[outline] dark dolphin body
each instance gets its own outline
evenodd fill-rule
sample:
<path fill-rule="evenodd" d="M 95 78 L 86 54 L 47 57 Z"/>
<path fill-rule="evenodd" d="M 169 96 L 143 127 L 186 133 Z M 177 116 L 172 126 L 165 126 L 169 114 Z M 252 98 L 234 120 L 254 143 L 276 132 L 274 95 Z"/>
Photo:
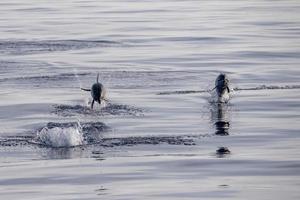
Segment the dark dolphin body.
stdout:
<path fill-rule="evenodd" d="M 213 90 L 215 90 L 215 93 L 217 98 L 216 102 L 219 103 L 227 103 L 229 101 L 230 97 L 229 80 L 226 74 L 221 73 L 216 79 L 215 82 L 215 86 Z"/>
<path fill-rule="evenodd" d="M 229 81 L 226 75 L 226 74 L 221 73 L 217 78 L 215 82 L 215 88 L 217 92 L 218 96 L 218 97 L 222 97 L 226 92 L 230 93 L 229 85 Z"/>
<path fill-rule="evenodd" d="M 101 104 L 101 100 L 105 100 L 105 90 L 102 84 L 100 83 L 99 82 L 99 73 L 97 76 L 97 82 L 92 85 L 91 89 L 87 89 L 81 88 L 82 90 L 87 91 L 91 91 L 91 95 L 93 99 L 91 104 L 91 108 L 93 109 L 94 103 L 95 101 L 99 103 L 100 104 Z"/>

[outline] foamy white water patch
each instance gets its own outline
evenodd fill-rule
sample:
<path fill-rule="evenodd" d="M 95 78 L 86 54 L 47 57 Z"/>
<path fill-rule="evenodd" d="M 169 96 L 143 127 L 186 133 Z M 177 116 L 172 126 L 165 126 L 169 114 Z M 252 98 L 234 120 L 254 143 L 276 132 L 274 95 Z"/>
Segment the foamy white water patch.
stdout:
<path fill-rule="evenodd" d="M 41 130 L 37 132 L 37 140 L 41 143 L 47 146 L 54 147 L 72 147 L 77 146 L 84 145 L 85 142 L 82 130 L 79 124 L 78 126 L 70 127 L 57 127 L 51 128 L 45 127 Z"/>
<path fill-rule="evenodd" d="M 214 90 L 210 92 L 211 96 L 209 100 L 209 102 L 214 103 L 226 103 L 231 99 L 232 95 L 232 91 L 233 92 L 231 89 L 230 93 L 226 92 L 221 96 L 218 95 L 216 91 L 217 90 Z"/>

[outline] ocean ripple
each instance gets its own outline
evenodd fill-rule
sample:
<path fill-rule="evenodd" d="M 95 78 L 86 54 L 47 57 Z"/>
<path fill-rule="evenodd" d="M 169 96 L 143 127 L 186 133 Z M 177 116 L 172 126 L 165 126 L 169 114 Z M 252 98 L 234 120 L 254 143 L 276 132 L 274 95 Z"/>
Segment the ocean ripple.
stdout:
<path fill-rule="evenodd" d="M 107 105 L 99 110 L 93 110 L 86 106 L 78 105 L 68 105 L 62 104 L 54 105 L 54 109 L 53 113 L 57 114 L 58 115 L 68 117 L 66 116 L 85 115 L 93 115 L 97 116 L 110 115 L 122 115 L 137 116 L 141 116 L 143 115 L 143 111 L 142 109 L 127 105 L 119 104 L 107 103 Z"/>
<path fill-rule="evenodd" d="M 8 41 L 3 40 L 5 41 L 0 41 L 0 54 L 24 55 L 27 54 L 36 54 L 48 52 L 63 51 L 76 50 L 88 48 L 103 47 L 108 47 L 110 46 L 119 44 L 118 42 L 106 40 L 52 40 L 30 41 L 16 41 L 6 40 Z"/>

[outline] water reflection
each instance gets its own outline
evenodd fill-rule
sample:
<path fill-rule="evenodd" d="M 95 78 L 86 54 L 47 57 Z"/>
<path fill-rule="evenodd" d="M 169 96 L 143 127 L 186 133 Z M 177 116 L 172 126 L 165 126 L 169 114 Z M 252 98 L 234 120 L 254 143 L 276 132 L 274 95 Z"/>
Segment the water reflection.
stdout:
<path fill-rule="evenodd" d="M 211 111 L 212 115 L 212 121 L 214 124 L 216 129 L 215 134 L 218 135 L 225 136 L 229 135 L 229 129 L 230 125 L 228 108 L 228 104 L 220 103 L 215 103 L 217 104 L 213 104 Z"/>
<path fill-rule="evenodd" d="M 104 155 L 105 154 L 101 151 L 99 150 L 95 150 L 90 153 L 92 153 L 91 156 L 93 158 L 96 160 L 103 161 L 101 160 L 105 160 Z"/>
<path fill-rule="evenodd" d="M 107 190 L 108 192 L 108 189 L 102 186 L 100 188 L 95 190 L 95 191 L 97 194 L 98 195 L 107 195 L 108 194 Z"/>
<path fill-rule="evenodd" d="M 228 136 L 229 134 L 230 122 L 230 118 L 229 105 L 224 103 L 215 103 L 217 104 L 212 104 L 211 113 L 212 119 L 211 119 L 215 127 L 215 134 L 221 136 Z M 223 158 L 229 155 L 231 152 L 228 147 L 222 146 L 223 147 L 219 147 L 216 151 L 216 156 L 219 158 Z"/>
<path fill-rule="evenodd" d="M 45 159 L 69 159 L 81 157 L 84 157 L 84 149 L 83 147 L 65 148 L 49 148 L 45 147 L 40 149 L 41 151 L 41 156 Z"/>
<path fill-rule="evenodd" d="M 231 153 L 231 151 L 226 147 L 219 147 L 216 151 L 216 156 L 219 158 L 221 158 L 225 157 Z"/>
<path fill-rule="evenodd" d="M 39 148 L 39 152 L 42 158 L 51 160 L 54 159 L 65 159 L 84 158 L 89 158 L 87 157 L 93 158 L 98 161 L 102 161 L 106 159 L 105 158 L 103 150 L 98 147 L 90 146 L 80 146 L 76 147 L 56 148 L 43 147 Z"/>

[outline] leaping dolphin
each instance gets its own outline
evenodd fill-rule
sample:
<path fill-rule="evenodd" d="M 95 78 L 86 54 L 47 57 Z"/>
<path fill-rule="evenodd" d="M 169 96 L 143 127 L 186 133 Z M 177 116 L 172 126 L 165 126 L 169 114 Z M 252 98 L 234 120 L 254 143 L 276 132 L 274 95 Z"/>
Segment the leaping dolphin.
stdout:
<path fill-rule="evenodd" d="M 94 103 L 95 101 L 99 103 L 100 104 L 101 104 L 101 100 L 107 100 L 105 99 L 106 91 L 104 87 L 100 82 L 99 84 L 99 72 L 97 75 L 97 82 L 92 85 L 91 89 L 89 89 L 81 88 L 81 90 L 87 91 L 91 91 L 91 95 L 93 99 L 91 105 L 91 109 L 93 109 Z"/>
<path fill-rule="evenodd" d="M 229 99 L 229 95 L 230 91 L 229 86 L 229 80 L 226 74 L 222 73 L 216 78 L 215 84 L 215 88 L 218 98 L 218 102 L 221 103 L 227 102 Z"/>

